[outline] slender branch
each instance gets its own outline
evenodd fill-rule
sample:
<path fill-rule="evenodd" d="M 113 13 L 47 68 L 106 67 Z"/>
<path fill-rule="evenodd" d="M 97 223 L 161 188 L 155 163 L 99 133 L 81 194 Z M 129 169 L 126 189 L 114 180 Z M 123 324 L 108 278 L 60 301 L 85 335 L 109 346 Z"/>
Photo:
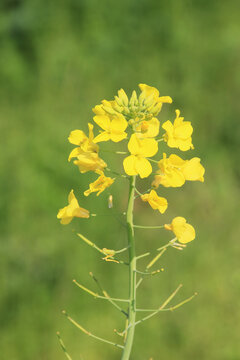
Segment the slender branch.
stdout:
<path fill-rule="evenodd" d="M 95 298 L 103 299 L 108 300 L 110 299 L 114 301 L 125 302 L 129 303 L 129 299 L 112 298 L 104 296 L 99 295 L 99 294 L 92 291 L 88 289 L 82 285 L 80 284 L 75 280 L 73 280 L 74 284 L 75 284 L 80 288 L 91 295 Z"/>
<path fill-rule="evenodd" d="M 136 273 L 144 275 L 148 275 L 152 276 L 157 274 L 161 272 L 162 270 L 163 272 L 163 269 L 159 269 L 151 272 L 146 272 L 148 271 L 144 272 L 137 270 L 135 270 Z"/>
<path fill-rule="evenodd" d="M 146 267 L 146 271 L 150 269 L 158 260 L 163 254 L 166 250 L 166 248 L 165 248 L 161 250 L 149 263 Z M 141 277 L 138 281 L 136 287 L 137 289 L 143 280 L 143 277 Z M 161 268 L 161 272 L 165 271 L 163 270 L 165 269 Z"/>
<path fill-rule="evenodd" d="M 143 254 L 142 254 L 136 257 L 136 261 L 137 260 L 150 255 L 150 252 L 148 252 Z"/>
<path fill-rule="evenodd" d="M 151 187 L 145 191 L 141 194 L 142 193 L 138 192 L 138 196 L 137 194 L 134 199 L 138 198 L 138 197 L 147 193 L 153 188 Z M 136 189 L 135 188 L 135 190 L 136 190 Z"/>
<path fill-rule="evenodd" d="M 110 169 L 111 168 L 108 168 L 104 169 L 110 172 L 115 175 L 125 178 L 128 178 L 128 176 L 124 174 L 122 174 Z"/>
<path fill-rule="evenodd" d="M 87 335 L 101 341 L 122 349 L 125 348 L 122 345 L 115 343 L 99 337 L 93 334 L 85 329 L 73 319 L 66 313 L 66 311 L 61 312 L 68 318 L 68 320 L 80 330 Z"/>
<path fill-rule="evenodd" d="M 158 260 L 164 253 L 166 250 L 166 248 L 163 248 L 165 249 L 161 249 L 163 250 L 157 254 L 149 263 L 146 268 L 147 269 L 151 268 Z"/>
<path fill-rule="evenodd" d="M 163 310 L 166 306 L 175 296 L 180 289 L 181 289 L 182 285 L 181 283 L 176 289 L 165 301 L 157 310 L 153 312 L 149 315 L 136 322 L 135 325 L 136 325 L 142 322 L 147 320 L 155 315 L 159 312 Z"/>
<path fill-rule="evenodd" d="M 81 234 L 79 233 L 76 234 L 86 243 L 90 246 L 92 247 L 101 253 L 104 254 L 102 250 L 103 249 L 101 249 L 94 243 Z"/>
<path fill-rule="evenodd" d="M 90 275 L 96 283 L 98 287 L 103 294 L 110 303 L 121 312 L 127 317 L 128 317 L 128 313 L 123 310 L 120 306 L 115 303 L 116 302 L 112 300 L 108 294 L 102 287 L 100 284 L 99 280 L 94 276 L 92 272 L 90 272 Z"/>
<path fill-rule="evenodd" d="M 57 332 L 57 336 L 61 347 L 65 354 L 68 360 L 72 360 L 72 359 L 69 354 L 68 354 L 65 346 L 62 339 L 61 340 L 60 334 L 61 333 Z"/>
<path fill-rule="evenodd" d="M 149 229 L 159 229 L 164 228 L 164 225 L 158 226 L 148 226 L 138 225 L 134 225 L 133 224 L 134 228 Z"/>
<path fill-rule="evenodd" d="M 163 312 L 164 311 L 173 311 L 178 308 L 189 302 L 195 297 L 199 294 L 196 291 L 193 295 L 181 302 L 173 306 L 168 308 L 158 309 L 136 309 L 137 312 L 155 312 L 157 313 L 161 311 Z"/>
<path fill-rule="evenodd" d="M 139 192 L 135 186 L 135 193 L 136 191 L 138 195 L 141 196 L 143 195 L 140 191 Z"/>
<path fill-rule="evenodd" d="M 129 246 L 119 250 L 115 251 L 115 250 L 103 248 L 103 249 L 100 248 L 94 243 L 81 234 L 79 233 L 76 234 L 83 240 L 83 241 L 96 250 L 105 256 L 104 260 L 118 262 L 116 263 L 126 264 L 126 263 L 120 260 L 114 258 L 114 255 L 125 251 L 129 248 Z"/>
<path fill-rule="evenodd" d="M 159 161 L 149 158 L 146 159 L 154 163 L 159 163 Z"/>
<path fill-rule="evenodd" d="M 134 326 L 135 326 L 147 320 L 155 315 L 161 311 L 163 311 L 163 310 L 166 306 L 173 298 L 175 296 L 182 286 L 182 284 L 180 284 L 176 289 L 165 301 L 157 310 L 153 312 L 149 315 L 143 318 L 136 322 L 135 322 Z M 128 328 L 132 325 L 130 324 L 129 324 Z M 129 330 L 127 329 L 124 332 Z"/>

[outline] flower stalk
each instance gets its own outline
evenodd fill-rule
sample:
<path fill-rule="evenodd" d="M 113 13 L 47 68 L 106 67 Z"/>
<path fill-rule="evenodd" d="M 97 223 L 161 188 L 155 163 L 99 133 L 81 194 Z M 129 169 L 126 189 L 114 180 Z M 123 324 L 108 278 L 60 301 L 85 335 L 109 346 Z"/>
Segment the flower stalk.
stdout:
<path fill-rule="evenodd" d="M 136 176 L 130 177 L 129 193 L 127 213 L 126 215 L 127 219 L 127 227 L 129 250 L 129 301 L 128 324 L 128 328 L 126 338 L 122 355 L 121 360 L 128 360 L 130 356 L 133 342 L 135 328 L 136 310 L 136 263 L 135 244 L 134 237 L 133 216 L 135 187 Z"/>

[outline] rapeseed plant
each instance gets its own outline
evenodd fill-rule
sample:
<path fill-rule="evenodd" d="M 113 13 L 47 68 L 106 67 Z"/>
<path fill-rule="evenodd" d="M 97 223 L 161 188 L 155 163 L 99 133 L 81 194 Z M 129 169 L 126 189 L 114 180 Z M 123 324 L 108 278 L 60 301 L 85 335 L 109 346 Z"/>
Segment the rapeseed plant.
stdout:
<path fill-rule="evenodd" d="M 77 234 L 83 241 L 102 254 L 104 260 L 119 263 L 123 263 L 119 256 L 123 251 L 128 251 L 129 257 L 129 299 L 111 298 L 106 291 L 102 289 L 97 279 L 91 274 L 101 290 L 102 296 L 88 289 L 74 280 L 77 286 L 94 297 L 107 300 L 127 318 L 126 326 L 123 332 L 118 334 L 122 336 L 122 344 L 118 344 L 99 337 L 86 330 L 65 312 L 64 313 L 71 322 L 84 333 L 94 338 L 117 347 L 122 351 L 121 360 L 129 360 L 134 337 L 135 327 L 139 324 L 162 311 L 168 311 L 176 309 L 192 299 L 196 294 L 173 306 L 166 307 L 182 286 L 181 285 L 169 296 L 161 306 L 154 310 L 148 309 L 137 309 L 137 290 L 145 275 L 153 275 L 163 270 L 149 271 L 170 246 L 181 251 L 185 248 L 187 244 L 195 239 L 195 230 L 183 216 L 177 216 L 170 223 L 156 226 L 138 225 L 134 224 L 133 220 L 134 200 L 139 197 L 150 205 L 153 210 L 158 210 L 161 215 L 167 210 L 168 202 L 166 198 L 160 196 L 156 191 L 160 185 L 167 187 L 182 187 L 186 181 L 204 181 L 204 168 L 197 157 L 185 160 L 173 153 L 168 158 L 165 152 L 158 156 L 158 160 L 151 159 L 159 153 L 160 142 L 165 146 L 178 149 L 185 152 L 194 148 L 192 142 L 193 129 L 190 121 L 185 121 L 180 115 L 180 110 L 176 110 L 176 117 L 173 123 L 168 119 L 160 128 L 160 122 L 157 118 L 163 105 L 173 103 L 170 96 L 161 96 L 156 88 L 143 84 L 139 84 L 140 94 L 133 90 L 130 99 L 122 88 L 112 101 L 104 100 L 93 108 L 94 115 L 93 120 L 100 129 L 98 134 L 94 137 L 93 124 L 88 123 L 89 131 L 88 137 L 81 129 L 72 131 L 68 139 L 70 143 L 77 146 L 70 152 L 69 161 L 74 158 L 74 164 L 78 166 L 81 173 L 91 171 L 96 173 L 98 177 L 95 181 L 89 184 L 89 188 L 82 193 L 86 196 L 96 192 L 97 197 L 107 188 L 113 185 L 118 176 L 123 176 L 129 180 L 129 194 L 126 212 L 126 223 L 128 239 L 127 247 L 117 251 L 112 249 L 101 248 L 81 234 Z M 172 232 L 174 236 L 167 244 L 157 249 L 156 254 L 143 271 L 136 268 L 138 260 L 151 254 L 146 253 L 136 257 L 134 232 L 134 228 L 151 229 L 164 229 Z M 112 141 L 113 143 L 126 142 L 126 151 L 112 151 L 117 155 L 125 155 L 120 172 L 111 171 L 116 176 L 112 178 L 105 175 L 104 171 L 110 171 L 105 161 L 99 157 L 100 142 Z M 59 210 L 57 216 L 65 226 L 75 217 L 82 218 L 89 218 L 93 214 L 88 210 L 81 208 L 72 190 L 68 199 L 69 205 Z M 154 171 L 154 177 L 148 190 L 142 193 L 137 189 L 136 184 L 137 177 L 148 178 Z M 136 316 L 142 312 L 150 312 L 150 314 L 137 321 Z M 58 333 L 61 345 L 68 359 L 70 358 Z M 111 195 L 108 204 L 110 209 L 113 205 L 113 200 Z M 128 305 L 126 309 L 119 307 L 119 302 Z M 126 175 L 120 174 L 123 169 Z"/>

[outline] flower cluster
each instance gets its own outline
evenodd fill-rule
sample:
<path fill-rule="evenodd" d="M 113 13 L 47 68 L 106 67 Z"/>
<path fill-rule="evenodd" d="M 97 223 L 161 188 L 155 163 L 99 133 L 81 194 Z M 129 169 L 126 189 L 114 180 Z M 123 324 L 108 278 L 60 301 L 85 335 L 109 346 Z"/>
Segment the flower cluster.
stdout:
<path fill-rule="evenodd" d="M 126 155 L 122 163 L 122 169 L 130 177 L 139 175 L 140 178 L 147 178 L 154 172 L 154 178 L 151 183 L 151 189 L 146 193 L 140 194 L 142 201 L 147 202 L 154 210 L 158 210 L 161 214 L 165 212 L 168 206 L 167 200 L 157 194 L 156 190 L 161 185 L 165 187 L 182 187 L 186 181 L 204 181 L 204 169 L 198 157 L 185 160 L 175 154 L 166 155 L 167 147 L 185 152 L 194 148 L 192 141 L 193 128 L 190 121 L 186 121 L 180 115 L 180 110 L 175 110 L 176 116 L 173 122 L 167 120 L 161 126 L 158 116 L 164 104 L 172 104 L 172 99 L 168 96 L 161 96 L 156 88 L 143 84 L 139 84 L 139 94 L 134 90 L 129 98 L 123 89 L 119 90 L 117 95 L 110 101 L 104 100 L 93 108 L 93 121 L 99 127 L 99 132 L 94 136 L 92 123 L 88 124 L 89 132 L 88 136 L 81 130 L 72 131 L 68 139 L 70 143 L 77 146 L 71 151 L 68 160 L 74 159 L 73 163 L 78 166 L 80 172 L 85 173 L 89 171 L 96 173 L 99 177 L 82 193 L 87 196 L 96 191 L 97 196 L 114 183 L 115 179 L 105 176 L 104 171 L 111 171 L 104 160 L 99 155 L 100 149 L 99 143 L 110 141 L 114 143 L 126 142 L 126 152 L 120 152 L 113 150 L 116 154 Z M 165 225 L 165 229 L 172 231 L 179 242 L 184 244 L 196 238 L 194 228 L 185 221 L 184 217 L 175 217 L 171 224 Z M 75 217 L 89 217 L 89 211 L 80 208 L 72 190 L 69 196 L 69 205 L 60 210 L 58 214 L 62 224 L 67 224 Z M 163 148 L 162 155 L 158 155 L 161 143 Z M 153 159 L 156 155 L 158 159 Z"/>

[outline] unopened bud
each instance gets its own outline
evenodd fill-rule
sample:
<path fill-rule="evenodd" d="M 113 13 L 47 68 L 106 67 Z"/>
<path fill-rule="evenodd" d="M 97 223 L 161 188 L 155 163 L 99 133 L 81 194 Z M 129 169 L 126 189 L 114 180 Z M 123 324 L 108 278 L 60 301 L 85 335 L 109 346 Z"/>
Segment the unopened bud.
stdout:
<path fill-rule="evenodd" d="M 122 89 L 121 88 L 118 92 L 119 99 L 121 99 L 122 103 L 126 106 L 128 106 L 128 98 L 124 90 Z"/>

